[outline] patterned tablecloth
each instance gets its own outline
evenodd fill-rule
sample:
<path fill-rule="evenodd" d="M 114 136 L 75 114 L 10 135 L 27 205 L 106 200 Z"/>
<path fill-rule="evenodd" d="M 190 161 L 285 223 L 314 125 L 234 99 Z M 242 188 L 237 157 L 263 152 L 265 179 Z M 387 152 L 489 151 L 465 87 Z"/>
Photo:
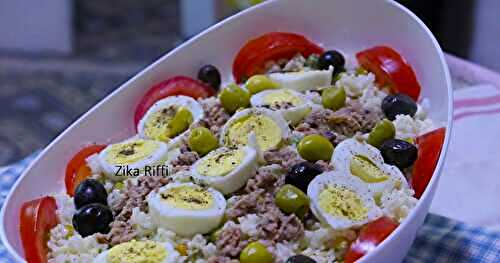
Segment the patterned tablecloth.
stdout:
<path fill-rule="evenodd" d="M 500 262 L 500 233 L 491 229 L 461 222 L 456 220 L 430 213 L 427 217 L 423 226 L 419 231 L 416 239 L 404 262 L 482 262 Z M 454 84 L 456 89 L 466 88 L 481 83 L 489 83 L 500 87 L 500 76 L 492 72 L 453 57 L 448 57 L 448 61 L 454 78 Z M 35 158 L 38 153 L 34 153 L 25 159 L 8 167 L 0 168 L 0 207 L 14 182 L 30 162 Z M 12 261 L 1 243 L 0 245 L 0 263 Z"/>

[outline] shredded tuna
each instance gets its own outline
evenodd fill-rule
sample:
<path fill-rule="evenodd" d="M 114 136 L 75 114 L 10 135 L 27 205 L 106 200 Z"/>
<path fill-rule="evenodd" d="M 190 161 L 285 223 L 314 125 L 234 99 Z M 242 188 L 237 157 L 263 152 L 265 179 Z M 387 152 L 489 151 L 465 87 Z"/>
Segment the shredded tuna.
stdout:
<path fill-rule="evenodd" d="M 334 111 L 327 109 L 317 109 L 310 113 L 301 124 L 299 124 L 295 130 L 304 133 L 305 135 L 314 134 L 319 134 L 327 138 L 336 145 L 345 139 L 353 136 L 360 132 L 365 133 L 370 131 L 382 117 L 377 113 L 366 109 L 362 109 L 361 105 L 357 102 L 351 102 L 351 104 L 334 112 Z"/>
<path fill-rule="evenodd" d="M 121 211 L 126 204 L 127 200 L 124 193 L 120 191 L 114 190 L 108 196 L 108 204 L 112 211 Z"/>
<path fill-rule="evenodd" d="M 284 184 L 285 176 L 283 169 L 277 165 L 271 165 L 267 166 L 264 166 L 257 169 L 255 176 L 248 180 L 245 189 L 246 192 L 249 193 L 256 191 L 259 189 L 263 189 L 269 192 L 275 192 L 275 190 Z"/>
<path fill-rule="evenodd" d="M 318 167 L 320 167 L 323 172 L 331 171 L 335 168 L 330 164 L 330 162 L 322 160 L 320 160 L 315 163 Z"/>
<path fill-rule="evenodd" d="M 218 237 L 217 241 L 215 243 L 217 248 L 218 254 L 222 257 L 237 257 L 249 242 L 249 241 L 244 239 L 243 233 L 239 227 L 235 224 L 231 222 L 225 225 Z"/>
<path fill-rule="evenodd" d="M 233 220 L 245 215 L 254 213 L 261 217 L 265 222 L 257 226 L 258 230 L 258 238 L 260 239 L 273 241 L 275 242 L 297 240 L 303 236 L 304 232 L 304 227 L 300 219 L 294 214 L 286 215 L 277 207 L 274 201 L 273 194 L 265 192 L 262 188 L 242 196 L 240 198 L 234 205 L 226 210 L 226 215 L 228 219 Z"/>
<path fill-rule="evenodd" d="M 259 232 L 259 236 L 264 239 L 268 240 L 272 240 L 278 242 L 288 240 L 297 240 L 303 236 L 304 231 L 304 227 L 302 223 L 298 217 L 294 214 L 288 215 L 283 214 L 279 209 L 280 208 L 275 207 L 275 208 L 261 215 L 268 221 L 261 226 L 263 231 Z"/>
<path fill-rule="evenodd" d="M 291 167 L 296 164 L 304 161 L 293 147 L 288 146 L 280 149 L 275 150 L 271 150 L 264 152 L 264 157 L 265 161 L 269 164 L 277 164 L 281 166 L 283 168 L 287 170 Z"/>
<path fill-rule="evenodd" d="M 242 195 L 236 203 L 231 207 L 226 210 L 226 216 L 230 219 L 237 219 L 237 218 L 245 215 L 251 211 L 253 211 L 257 210 L 257 206 L 258 206 L 257 202 L 261 199 L 261 195 L 264 193 L 264 189 L 259 189 L 244 195 Z"/>
<path fill-rule="evenodd" d="M 185 171 L 190 169 L 191 165 L 195 163 L 199 158 L 199 156 L 196 152 L 192 151 L 188 147 L 187 143 L 183 143 L 180 148 L 180 154 L 173 160 L 172 160 L 170 164 L 171 168 L 171 173 L 174 174 L 180 171 Z"/>
<path fill-rule="evenodd" d="M 130 216 L 131 218 L 133 208 L 139 207 L 141 211 L 146 212 L 148 210 L 146 199 L 149 193 L 157 190 L 161 187 L 169 183 L 172 179 L 165 177 L 142 176 L 137 179 L 137 184 L 132 183 L 130 180 L 126 182 L 126 188 L 125 192 L 122 196 L 124 201 L 117 201 L 118 205 L 114 205 L 112 208 L 115 215 L 115 219 L 111 226 L 111 231 L 103 237 L 111 244 L 114 245 L 132 240 L 137 234 L 133 227 L 129 222 Z"/>
<path fill-rule="evenodd" d="M 208 259 L 208 263 L 238 263 L 239 261 L 234 259 L 228 258 L 230 257 L 220 256 L 213 256 Z"/>
<path fill-rule="evenodd" d="M 210 129 L 217 137 L 222 130 L 222 126 L 229 120 L 230 116 L 224 109 L 221 104 L 219 99 L 215 97 L 211 97 L 206 99 L 203 99 L 199 101 L 203 108 L 204 112 L 204 118 L 200 121 L 200 125 Z"/>
<path fill-rule="evenodd" d="M 111 230 L 105 237 L 105 238 L 110 244 L 114 245 L 122 243 L 127 242 L 133 239 L 138 235 L 138 231 L 130 224 L 128 222 L 122 221 L 114 221 L 111 225 Z"/>

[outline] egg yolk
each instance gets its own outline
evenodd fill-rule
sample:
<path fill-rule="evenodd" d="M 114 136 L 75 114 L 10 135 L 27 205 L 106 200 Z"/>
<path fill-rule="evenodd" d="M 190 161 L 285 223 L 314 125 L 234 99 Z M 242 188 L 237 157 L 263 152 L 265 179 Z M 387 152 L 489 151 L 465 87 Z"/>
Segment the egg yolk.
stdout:
<path fill-rule="evenodd" d="M 160 263 L 167 257 L 168 253 L 166 249 L 160 244 L 156 242 L 152 241 L 136 241 L 135 240 L 120 244 L 112 248 L 109 252 L 107 256 L 107 262 L 110 263 Z"/>
<path fill-rule="evenodd" d="M 302 100 L 298 97 L 294 95 L 291 91 L 287 90 L 277 90 L 279 91 L 275 91 L 271 92 L 263 98 L 263 101 L 265 105 L 279 105 L 283 103 L 288 103 L 292 106 L 298 106 L 302 104 Z"/>
<path fill-rule="evenodd" d="M 153 141 L 145 140 L 137 140 L 128 142 L 111 145 L 107 152 L 106 161 L 109 163 L 119 165 L 124 165 L 134 163 L 139 161 L 145 159 L 150 156 L 159 148 L 159 144 Z"/>
<path fill-rule="evenodd" d="M 277 147 L 281 141 L 281 129 L 271 118 L 260 114 L 255 114 L 243 117 L 232 124 L 226 135 L 226 142 L 229 146 L 246 145 L 248 142 L 248 137 L 250 133 L 254 132 L 256 136 L 257 142 L 262 151 L 265 151 Z"/>
<path fill-rule="evenodd" d="M 338 186 L 327 186 L 319 195 L 319 206 L 325 211 L 329 214 L 339 217 L 346 218 L 350 220 L 356 221 L 360 221 L 366 218 L 368 211 L 364 205 L 362 200 L 357 193 L 351 190 L 344 187 Z"/>
<path fill-rule="evenodd" d="M 208 191 L 200 187 L 194 186 L 178 186 L 180 187 L 171 188 L 161 193 L 161 197 L 164 202 L 171 206 L 175 208 L 193 210 L 199 210 L 206 209 L 212 207 L 214 203 L 214 199 L 212 194 Z"/>
<path fill-rule="evenodd" d="M 369 159 L 365 157 L 360 155 L 355 155 L 357 156 L 352 157 L 350 164 L 350 170 L 353 175 L 358 177 L 367 183 L 377 183 L 385 181 L 389 179 L 389 176 L 384 173 Z"/>
<path fill-rule="evenodd" d="M 169 139 L 174 137 L 178 135 L 189 128 L 189 125 L 193 122 L 193 118 L 192 114 L 188 109 L 184 107 L 180 107 L 177 109 L 174 107 L 168 107 L 150 114 L 146 122 L 144 130 L 145 136 L 156 140 L 165 141 L 169 141 Z"/>
<path fill-rule="evenodd" d="M 225 176 L 236 168 L 242 161 L 244 157 L 245 153 L 243 149 L 239 149 L 237 150 L 232 150 L 208 156 L 201 161 L 197 168 L 198 173 L 207 176 Z"/>

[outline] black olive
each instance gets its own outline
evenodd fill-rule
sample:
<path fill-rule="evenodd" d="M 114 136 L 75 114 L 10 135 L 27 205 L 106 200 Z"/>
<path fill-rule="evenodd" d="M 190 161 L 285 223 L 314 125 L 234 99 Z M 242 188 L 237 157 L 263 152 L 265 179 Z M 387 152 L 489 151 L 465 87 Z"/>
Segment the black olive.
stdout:
<path fill-rule="evenodd" d="M 97 233 L 107 234 L 110 230 L 110 224 L 113 220 L 113 216 L 112 212 L 109 207 L 97 203 L 89 204 L 82 207 L 74 214 L 72 220 L 73 226 L 78 233 L 83 237 L 84 237 Z"/>
<path fill-rule="evenodd" d="M 104 187 L 101 183 L 96 180 L 92 179 L 86 179 L 78 185 L 75 191 L 74 201 L 76 209 L 78 209 L 85 205 L 93 203 L 100 203 L 107 206 L 107 193 Z"/>
<path fill-rule="evenodd" d="M 406 141 L 397 139 L 391 139 L 382 143 L 380 147 L 381 152 L 385 162 L 392 165 L 395 165 L 402 170 L 403 169 L 411 166 L 416 160 L 418 156 L 418 150 L 416 146 Z"/>
<path fill-rule="evenodd" d="M 202 67 L 201 67 L 198 73 L 198 79 L 203 82 L 214 88 L 216 90 L 218 90 L 221 84 L 221 76 L 218 69 L 215 66 L 211 65 L 206 65 Z"/>
<path fill-rule="evenodd" d="M 309 183 L 319 174 L 323 172 L 321 168 L 317 165 L 306 161 L 307 162 L 302 162 L 293 166 L 288 173 L 285 178 L 285 183 L 290 184 L 295 186 L 301 190 L 306 193 Z"/>
<path fill-rule="evenodd" d="M 404 94 L 396 94 L 394 95 L 389 95 L 384 98 L 382 102 L 382 109 L 384 113 L 389 120 L 395 120 L 396 116 L 400 114 L 409 115 L 413 117 L 417 110 L 417 105 L 414 100 L 410 97 Z"/>
<path fill-rule="evenodd" d="M 319 58 L 318 61 L 318 68 L 324 70 L 328 69 L 331 65 L 332 66 L 334 67 L 334 71 L 333 76 L 335 76 L 339 73 L 345 70 L 344 68 L 345 64 L 345 59 L 343 55 L 339 52 L 335 50 L 325 51 Z"/>
<path fill-rule="evenodd" d="M 295 255 L 290 257 L 289 257 L 286 262 L 287 263 L 315 263 L 317 262 L 313 259 L 307 256 L 303 255 Z"/>

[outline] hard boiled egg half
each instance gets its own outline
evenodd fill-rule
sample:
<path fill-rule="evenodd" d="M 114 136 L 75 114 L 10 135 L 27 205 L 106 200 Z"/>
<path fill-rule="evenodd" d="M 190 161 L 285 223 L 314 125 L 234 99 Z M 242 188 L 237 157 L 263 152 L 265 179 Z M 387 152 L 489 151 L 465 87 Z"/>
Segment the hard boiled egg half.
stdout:
<path fill-rule="evenodd" d="M 384 192 L 389 192 L 395 189 L 405 188 L 409 187 L 405 177 L 397 167 L 391 165 L 385 164 L 382 156 L 379 150 L 365 142 L 359 141 L 356 139 L 346 139 L 337 145 L 333 153 L 331 161 L 335 169 L 345 174 L 359 178 L 366 184 L 368 188 L 376 198 L 378 200 Z"/>
<path fill-rule="evenodd" d="M 141 262 L 158 263 L 171 263 L 178 262 L 180 255 L 170 243 L 161 243 L 153 241 L 137 241 L 133 240 L 128 242 L 122 243 L 98 255 L 93 262 L 96 263 L 137 263 Z"/>
<path fill-rule="evenodd" d="M 257 153 L 255 149 L 245 146 L 246 147 L 230 148 L 222 147 L 211 152 L 196 162 L 192 167 L 191 172 L 191 176 L 197 180 L 214 188 L 220 191 L 224 194 L 229 194 L 243 187 L 251 176 L 255 173 L 257 166 Z"/>
<path fill-rule="evenodd" d="M 204 113 L 203 108 L 197 101 L 190 97 L 184 96 L 171 96 L 154 103 L 139 122 L 137 128 L 139 136 L 142 138 L 161 141 L 168 143 L 170 145 L 175 145 L 180 142 L 181 138 L 187 131 L 192 124 L 197 122 L 204 117 Z"/>
<path fill-rule="evenodd" d="M 313 90 L 322 87 L 330 86 L 332 82 L 332 77 L 334 68 L 332 66 L 327 70 L 315 70 L 295 72 L 273 73 L 268 75 L 271 80 L 279 84 L 279 85 L 282 88 L 290 89 L 302 92 L 309 90 Z"/>
<path fill-rule="evenodd" d="M 253 133 L 255 136 L 258 146 L 261 151 L 265 151 L 279 147 L 283 141 L 289 138 L 291 133 L 287 122 L 280 114 L 271 110 L 263 108 L 250 108 L 238 112 L 232 116 L 224 126 L 222 130 L 220 139 L 221 145 L 228 147 L 235 147 L 247 145 L 249 141 L 249 136 Z"/>
<path fill-rule="evenodd" d="M 359 227 L 382 216 L 382 211 L 376 204 L 370 192 L 366 186 L 359 178 L 345 175 L 336 171 L 321 174 L 315 177 L 308 186 L 307 193 L 311 201 L 311 209 L 317 218 L 324 223 L 329 225 L 334 229 L 347 229 L 353 227 Z"/>
<path fill-rule="evenodd" d="M 155 168 L 155 166 L 164 164 L 167 158 L 168 149 L 167 144 L 157 141 L 133 138 L 122 142 L 109 145 L 104 150 L 99 153 L 98 158 L 100 164 L 104 172 L 110 180 L 119 181 L 126 179 L 129 176 L 137 176 L 136 172 L 143 174 L 146 170 Z M 130 174 L 126 172 L 130 170 Z"/>
<path fill-rule="evenodd" d="M 219 226 L 223 217 L 226 206 L 226 201 L 223 195 L 218 191 L 212 188 L 207 188 L 191 183 L 171 183 L 159 189 L 159 191 L 151 193 L 148 198 L 149 211 L 153 220 L 158 226 L 172 231 L 183 236 L 191 236 L 197 234 L 204 234 L 209 232 Z"/>
<path fill-rule="evenodd" d="M 251 105 L 255 107 L 263 107 L 271 109 L 276 111 L 282 115 L 284 119 L 288 121 L 292 124 L 296 124 L 302 120 L 312 109 L 312 104 L 304 95 L 299 92 L 289 89 L 271 89 L 260 92 L 256 94 L 251 97 Z"/>

